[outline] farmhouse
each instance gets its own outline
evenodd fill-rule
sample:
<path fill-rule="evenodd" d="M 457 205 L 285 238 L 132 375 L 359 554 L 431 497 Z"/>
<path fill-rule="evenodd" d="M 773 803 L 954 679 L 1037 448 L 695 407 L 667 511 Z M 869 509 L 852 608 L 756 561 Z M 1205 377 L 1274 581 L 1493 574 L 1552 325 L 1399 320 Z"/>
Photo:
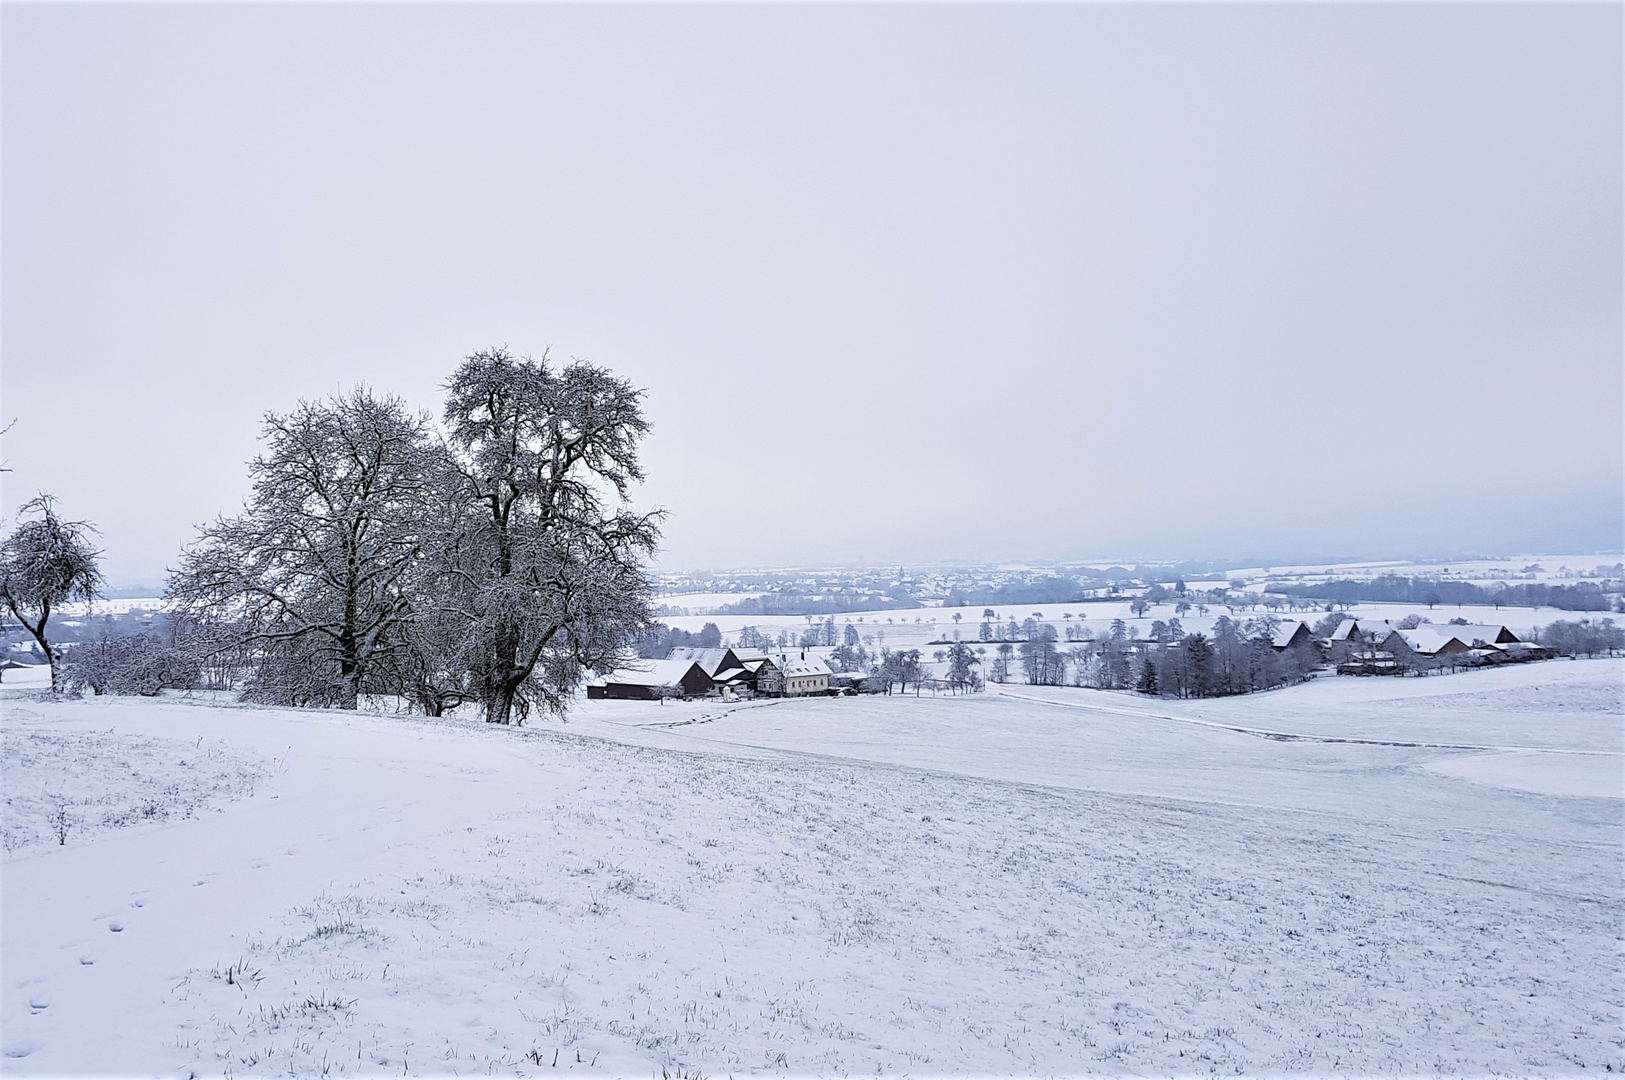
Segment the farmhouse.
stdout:
<path fill-rule="evenodd" d="M 809 658 L 804 651 L 798 656 L 780 655 L 774 662 L 783 676 L 783 693 L 787 696 L 795 696 L 815 694 L 825 694 L 829 693 L 831 670 L 824 662 L 816 658 Z"/>

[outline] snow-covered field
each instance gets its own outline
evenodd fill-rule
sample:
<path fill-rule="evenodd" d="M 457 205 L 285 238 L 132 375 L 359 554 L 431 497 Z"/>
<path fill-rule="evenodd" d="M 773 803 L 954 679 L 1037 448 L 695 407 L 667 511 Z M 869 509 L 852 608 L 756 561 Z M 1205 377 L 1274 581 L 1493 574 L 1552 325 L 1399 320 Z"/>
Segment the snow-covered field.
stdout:
<path fill-rule="evenodd" d="M 5 701 L 6 787 L 130 806 L 155 786 L 201 787 L 194 810 L 9 852 L 3 882 L 5 1074 L 439 1073 L 671 1075 L 779 1074 L 1560 1073 L 1624 1068 L 1621 846 L 1625 662 L 1598 660 L 1537 664 L 1428 679 L 1330 679 L 1254 697 L 1185 704 L 1082 690 L 1018 687 L 966 697 L 786 701 L 768 704 L 582 702 L 571 722 L 500 731 L 469 721 L 241 709 L 175 700 Z M 7 802 L 6 832 L 38 837 L 46 802 Z M 124 787 L 117 760 L 141 770 Z"/>

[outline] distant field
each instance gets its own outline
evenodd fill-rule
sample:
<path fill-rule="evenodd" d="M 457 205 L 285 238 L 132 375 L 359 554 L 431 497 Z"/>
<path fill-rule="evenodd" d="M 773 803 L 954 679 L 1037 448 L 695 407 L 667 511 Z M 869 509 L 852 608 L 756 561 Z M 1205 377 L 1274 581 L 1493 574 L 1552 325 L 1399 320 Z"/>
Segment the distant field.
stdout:
<path fill-rule="evenodd" d="M 1240 609 L 1233 615 L 1221 606 L 1211 604 L 1205 617 L 1194 609 L 1180 616 L 1171 603 L 1156 606 L 1144 617 L 1135 617 L 1127 601 L 995 606 L 998 625 L 1013 617 L 1019 623 L 1031 616 L 1055 626 L 1065 647 L 1067 627 L 1085 628 L 1097 636 L 1108 633 L 1113 619 L 1121 619 L 1146 638 L 1154 621 L 1179 618 L 1184 631 L 1210 633 L 1214 621 L 1221 616 L 1243 619 L 1271 614 L 1284 621 L 1304 620 L 1312 625 L 1326 613 L 1322 610 L 1277 611 Z M 888 648 L 924 648 L 931 640 L 953 639 L 956 631 L 965 641 L 976 642 L 985 604 L 966 607 L 907 609 L 897 611 L 843 613 L 835 616 L 838 626 L 851 622 L 865 638 L 873 637 Z M 1558 620 L 1613 618 L 1625 623 L 1625 615 L 1568 611 L 1552 608 L 1434 607 L 1400 604 L 1361 604 L 1344 610 L 1354 619 L 1398 621 L 1414 613 L 1441 624 L 1457 617 L 1473 623 L 1505 624 L 1520 635 Z M 801 616 L 693 616 L 663 618 L 664 623 L 693 632 L 713 622 L 731 639 L 745 626 L 776 632 L 782 628 L 796 634 L 821 618 Z"/>

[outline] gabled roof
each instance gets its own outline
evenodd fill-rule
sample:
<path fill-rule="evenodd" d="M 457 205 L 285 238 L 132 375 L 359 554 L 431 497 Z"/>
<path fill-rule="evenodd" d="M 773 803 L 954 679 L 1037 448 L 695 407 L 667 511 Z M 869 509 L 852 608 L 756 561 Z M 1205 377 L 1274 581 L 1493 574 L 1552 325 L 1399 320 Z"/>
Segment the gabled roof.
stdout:
<path fill-rule="evenodd" d="M 1329 641 L 1347 641 L 1354 637 L 1359 631 L 1358 620 L 1348 619 L 1340 623 L 1330 636 Z"/>
<path fill-rule="evenodd" d="M 1311 632 L 1305 623 L 1301 621 L 1290 623 L 1279 624 L 1274 633 L 1273 642 L 1275 648 L 1280 649 L 1287 648 L 1300 633 L 1307 634 Z"/>
<path fill-rule="evenodd" d="M 713 675 L 725 666 L 730 667 L 740 666 L 738 659 L 730 648 L 675 647 L 670 650 L 667 659 L 687 661 L 699 664 L 702 670 L 709 675 Z"/>
<path fill-rule="evenodd" d="M 719 683 L 729 682 L 740 678 L 747 674 L 746 669 L 742 667 L 731 667 L 719 671 L 712 675 L 713 680 Z"/>

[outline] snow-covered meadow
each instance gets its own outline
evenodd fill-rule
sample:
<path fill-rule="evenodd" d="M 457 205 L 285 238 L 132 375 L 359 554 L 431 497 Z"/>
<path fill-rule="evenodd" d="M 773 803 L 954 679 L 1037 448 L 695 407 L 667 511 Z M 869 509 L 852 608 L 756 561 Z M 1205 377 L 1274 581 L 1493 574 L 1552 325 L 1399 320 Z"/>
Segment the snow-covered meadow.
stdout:
<path fill-rule="evenodd" d="M 4 862 L 4 1071 L 8 1074 L 488 1073 L 719 1074 L 1565 1073 L 1624 1068 L 1621 857 L 1625 662 L 1600 660 L 1537 664 L 1427 679 L 1323 679 L 1268 695 L 1185 703 L 1074 689 L 1018 687 L 963 697 L 783 701 L 765 704 L 582 702 L 569 722 L 497 730 L 472 721 L 237 708 L 186 700 L 5 701 L 6 833 L 37 838 Z M 68 794 L 87 809 L 189 790 L 190 811 L 108 825 L 56 841 L 40 822 L 52 805 L 23 791 Z"/>

